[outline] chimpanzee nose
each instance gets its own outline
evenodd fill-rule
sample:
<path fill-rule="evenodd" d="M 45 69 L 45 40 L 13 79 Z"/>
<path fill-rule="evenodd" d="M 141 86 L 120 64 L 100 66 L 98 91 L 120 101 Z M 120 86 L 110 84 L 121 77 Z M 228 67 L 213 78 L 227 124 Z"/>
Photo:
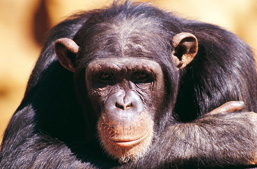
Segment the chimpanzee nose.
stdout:
<path fill-rule="evenodd" d="M 124 116 L 128 116 L 128 114 L 134 114 L 141 113 L 143 110 L 143 103 L 137 93 L 133 91 L 128 91 L 126 92 L 121 90 L 115 93 L 108 98 L 105 104 L 105 111 L 110 113 L 108 114 L 110 115 L 117 116 L 118 113 L 119 115 L 119 117 Z M 127 113 L 124 113 L 125 112 Z"/>
<path fill-rule="evenodd" d="M 128 110 L 132 107 L 133 107 L 132 103 L 128 102 L 129 103 L 124 103 L 116 102 L 115 105 L 117 108 L 124 110 Z"/>

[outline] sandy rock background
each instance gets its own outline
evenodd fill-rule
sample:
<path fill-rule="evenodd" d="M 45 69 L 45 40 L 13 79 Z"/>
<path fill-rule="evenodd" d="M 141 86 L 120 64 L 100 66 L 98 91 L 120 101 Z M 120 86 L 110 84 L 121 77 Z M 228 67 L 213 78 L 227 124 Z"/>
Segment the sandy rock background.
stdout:
<path fill-rule="evenodd" d="M 110 4 L 112 0 L 24 0 L 0 0 L 0 143 L 5 128 L 11 116 L 19 104 L 23 96 L 28 78 L 37 58 L 38 58 L 46 33 L 51 27 L 59 22 L 69 15 L 79 11 L 97 8 Z M 143 0 L 146 2 L 150 2 L 163 9 L 174 12 L 177 14 L 190 19 L 194 19 L 216 24 L 221 26 L 233 32 L 253 47 L 256 54 L 257 48 L 257 0 L 251 0 L 201 0 Z"/>

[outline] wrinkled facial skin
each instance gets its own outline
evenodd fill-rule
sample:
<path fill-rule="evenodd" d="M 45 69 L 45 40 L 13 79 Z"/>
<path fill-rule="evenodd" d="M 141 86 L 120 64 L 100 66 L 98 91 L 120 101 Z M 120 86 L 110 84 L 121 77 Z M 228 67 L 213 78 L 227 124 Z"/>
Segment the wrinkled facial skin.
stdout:
<path fill-rule="evenodd" d="M 142 156 L 146 152 L 151 143 L 153 135 L 154 119 L 155 114 L 163 100 L 164 90 L 164 83 L 162 70 L 159 64 L 151 60 L 140 58 L 131 58 L 126 57 L 122 58 L 116 58 L 98 59 L 91 62 L 86 69 L 86 74 L 87 90 L 91 101 L 94 106 L 94 111 L 98 114 L 99 118 L 97 124 L 97 128 L 100 140 L 107 153 L 122 163 L 124 163 L 130 160 L 136 160 Z"/>

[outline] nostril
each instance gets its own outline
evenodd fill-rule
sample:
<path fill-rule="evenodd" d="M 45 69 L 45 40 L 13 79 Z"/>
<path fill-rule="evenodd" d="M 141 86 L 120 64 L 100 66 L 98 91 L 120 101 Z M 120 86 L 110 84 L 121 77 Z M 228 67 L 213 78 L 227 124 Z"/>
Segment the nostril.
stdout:
<path fill-rule="evenodd" d="M 132 107 L 132 103 L 131 103 L 129 105 L 128 103 L 125 107 L 127 111 L 128 110 Z"/>
<path fill-rule="evenodd" d="M 116 102 L 115 105 L 116 107 L 124 110 L 124 106 Z"/>
<path fill-rule="evenodd" d="M 132 103 L 123 105 L 124 104 L 121 104 L 117 102 L 116 101 L 115 106 L 118 108 L 124 110 L 128 110 L 133 106 Z"/>

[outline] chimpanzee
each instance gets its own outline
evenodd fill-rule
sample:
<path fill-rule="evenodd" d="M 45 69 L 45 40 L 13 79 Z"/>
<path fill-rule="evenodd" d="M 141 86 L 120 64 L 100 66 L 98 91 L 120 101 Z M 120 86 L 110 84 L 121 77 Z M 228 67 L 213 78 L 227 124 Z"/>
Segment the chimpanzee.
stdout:
<path fill-rule="evenodd" d="M 252 52 L 248 46 L 232 33 L 210 24 L 183 19 L 147 4 L 137 4 L 127 1 L 123 3 L 115 2 L 111 7 L 87 12 L 75 15 L 59 24 L 53 28 L 32 73 L 22 102 L 13 116 L 5 132 L 0 155 L 0 168 L 202 168 L 251 167 L 257 163 L 257 114 L 252 112 L 257 112 L 257 82 L 254 58 Z"/>

